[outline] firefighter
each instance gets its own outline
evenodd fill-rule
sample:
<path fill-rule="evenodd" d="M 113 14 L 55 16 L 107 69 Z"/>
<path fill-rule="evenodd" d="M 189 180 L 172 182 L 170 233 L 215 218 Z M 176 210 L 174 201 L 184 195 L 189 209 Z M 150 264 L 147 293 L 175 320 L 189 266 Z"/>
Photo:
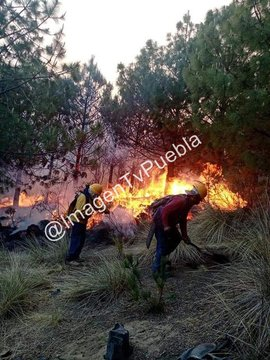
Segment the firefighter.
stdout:
<path fill-rule="evenodd" d="M 174 251 L 182 239 L 187 244 L 191 243 L 187 233 L 187 217 L 192 206 L 199 204 L 204 199 L 207 194 L 207 187 L 201 182 L 198 181 L 194 183 L 192 190 L 186 192 L 186 194 L 173 196 L 171 201 L 165 205 L 159 207 L 154 216 L 155 230 L 155 236 L 157 240 L 156 255 L 152 265 L 152 269 L 154 276 L 158 275 L 162 270 L 163 273 L 166 262 L 167 255 Z M 181 235 L 177 228 L 178 223 L 180 227 Z"/>
<path fill-rule="evenodd" d="M 87 223 L 90 216 L 87 216 L 84 211 L 86 203 L 94 207 L 93 203 L 94 199 L 100 196 L 102 192 L 102 185 L 98 184 L 93 184 L 91 185 L 87 184 L 85 188 L 73 201 L 70 206 L 68 213 L 72 215 L 73 212 L 77 216 L 73 216 L 72 219 L 73 224 L 72 228 L 70 244 L 68 252 L 66 256 L 66 264 L 72 264 L 77 265 L 84 260 L 79 257 L 85 242 L 86 230 Z M 80 216 L 81 213 L 84 216 Z"/>

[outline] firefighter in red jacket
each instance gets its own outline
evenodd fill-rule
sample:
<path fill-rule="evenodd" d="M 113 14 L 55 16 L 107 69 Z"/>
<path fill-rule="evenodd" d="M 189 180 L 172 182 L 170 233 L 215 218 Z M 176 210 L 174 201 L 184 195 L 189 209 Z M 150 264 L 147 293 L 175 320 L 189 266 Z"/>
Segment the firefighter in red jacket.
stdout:
<path fill-rule="evenodd" d="M 193 205 L 197 205 L 204 199 L 207 194 L 207 187 L 202 183 L 198 181 L 194 183 L 192 190 L 186 192 L 186 194 L 174 196 L 170 202 L 164 206 L 160 206 L 154 216 L 155 228 L 155 236 L 157 240 L 156 255 L 152 267 L 153 273 L 158 274 L 163 264 L 165 265 L 166 256 L 173 252 L 179 244 L 182 239 L 187 244 L 191 243 L 187 233 L 187 217 L 189 212 Z M 177 228 L 178 223 L 180 227 L 181 235 Z"/>

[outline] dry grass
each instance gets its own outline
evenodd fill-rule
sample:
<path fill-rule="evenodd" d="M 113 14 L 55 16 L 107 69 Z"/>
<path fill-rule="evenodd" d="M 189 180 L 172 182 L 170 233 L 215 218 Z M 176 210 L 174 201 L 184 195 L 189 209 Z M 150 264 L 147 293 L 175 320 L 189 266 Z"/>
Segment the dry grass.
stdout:
<path fill-rule="evenodd" d="M 25 249 L 29 255 L 31 260 L 33 264 L 43 264 L 47 265 L 64 264 L 65 258 L 67 252 L 68 246 L 68 238 L 67 236 L 57 242 L 52 242 L 47 240 L 42 246 L 37 239 L 33 237 L 26 243 Z"/>
<path fill-rule="evenodd" d="M 192 241 L 197 244 L 220 248 L 226 245 L 235 253 L 241 261 L 222 268 L 214 288 L 214 297 L 213 310 L 216 323 L 224 325 L 223 331 L 231 335 L 239 352 L 239 359 L 256 360 L 269 358 L 270 300 L 270 281 L 269 220 L 269 214 L 264 207 L 259 207 L 248 214 L 242 210 L 229 213 L 207 208 L 189 223 L 189 234 Z M 87 265 L 82 268 L 65 269 L 56 280 L 61 292 L 60 297 L 56 299 L 57 308 L 53 308 L 51 301 L 47 302 L 51 305 L 43 311 L 40 307 L 29 313 L 23 318 L 27 324 L 27 328 L 31 329 L 28 338 L 43 339 L 48 328 L 55 327 L 57 331 L 65 326 L 63 311 L 70 310 L 76 320 L 79 312 L 88 314 L 88 308 L 97 310 L 97 304 L 102 307 L 127 291 L 130 299 L 130 290 L 134 283 L 134 275 L 131 268 L 124 266 L 123 261 L 112 248 L 106 248 L 102 257 L 99 253 L 90 252 Z M 15 314 L 32 307 L 36 304 L 37 299 L 35 295 L 39 286 L 43 286 L 41 279 L 46 279 L 36 264 L 43 263 L 45 268 L 63 261 L 66 250 L 66 244 L 60 243 L 49 243 L 42 247 L 37 244 L 33 244 L 17 257 L 24 259 L 24 262 L 14 259 L 22 265 L 15 267 L 11 265 L 6 253 L 0 253 L 0 259 L 4 260 L 6 269 L 2 272 L 17 273 L 21 272 L 9 285 L 14 291 L 7 292 L 14 303 L 6 314 Z M 147 228 L 143 227 L 131 246 L 124 245 L 123 253 L 129 252 L 134 255 L 144 254 L 140 261 L 140 266 L 148 264 L 143 279 L 146 286 L 139 288 L 145 290 L 154 288 L 150 265 L 155 252 L 155 239 L 150 250 L 146 250 L 144 243 L 147 235 Z M 201 254 L 195 249 L 182 242 L 172 255 L 172 261 L 182 263 L 201 263 Z M 23 292 L 19 287 L 23 282 L 21 278 L 29 280 L 32 276 L 41 281 L 40 285 L 36 281 L 24 280 L 30 284 Z M 186 276 L 181 284 L 176 276 L 171 283 L 175 287 L 184 285 L 192 279 Z M 145 305 L 152 305 L 152 301 L 158 300 L 149 293 L 145 298 Z M 0 280 L 0 308 L 2 301 L 2 280 Z M 178 317 L 178 308 L 184 304 L 181 299 L 174 315 Z M 203 324 L 210 329 L 212 324 L 206 319 Z M 35 269 L 29 269 L 25 264 L 30 264 L 31 260 Z M 66 306 L 66 299 L 76 301 Z M 116 310 L 114 301 L 109 309 Z M 200 332 L 203 325 L 196 323 Z M 65 332 L 72 338 L 69 328 Z M 78 305 L 88 306 L 78 310 Z M 35 328 L 37 335 L 40 328 L 40 337 L 35 336 Z M 124 316 L 119 310 L 117 316 Z M 126 305 L 125 301 L 121 301 L 120 305 Z M 20 340 L 17 333 L 16 343 Z M 19 295 L 18 304 L 15 295 Z M 134 319 L 134 312 L 129 315 Z M 186 287 L 185 296 L 189 293 Z M 137 303 L 134 311 L 138 310 Z M 98 320 L 104 319 L 99 315 Z M 191 301 L 195 298 L 190 295 Z M 197 272 L 192 272 L 195 277 Z M 213 281 L 211 276 L 208 281 Z M 112 317 L 114 322 L 115 312 Z"/>
<path fill-rule="evenodd" d="M 182 240 L 179 245 L 176 249 L 170 256 L 170 260 L 176 263 L 183 264 L 199 264 L 203 261 L 201 253 L 193 247 L 186 245 Z M 154 236 L 150 249 L 143 248 L 143 251 L 139 259 L 139 263 L 143 266 L 145 265 L 149 266 L 153 261 L 155 255 L 156 247 L 156 240 Z M 143 236 L 142 240 L 145 242 L 148 232 L 149 231 L 145 230 L 140 232 Z"/>
<path fill-rule="evenodd" d="M 4 317 L 8 315 L 15 315 L 20 313 L 24 310 L 33 306 L 36 300 L 35 295 L 37 289 L 48 287 L 49 284 L 43 271 L 36 269 L 31 269 L 20 255 L 15 254 L 10 256 L 9 257 L 9 263 L 5 270 L 0 273 L 0 316 Z"/>
<path fill-rule="evenodd" d="M 235 251 L 241 259 L 248 259 L 251 257 L 257 256 L 261 257 L 265 259 L 270 263 L 270 203 L 267 204 L 267 207 L 265 204 L 259 203 L 255 209 L 251 210 L 248 219 L 245 223 L 239 225 L 238 233 L 235 239 Z"/>
<path fill-rule="evenodd" d="M 212 206 L 208 206 L 198 214 L 189 224 L 189 234 L 191 239 L 198 242 L 202 244 L 215 245 L 224 245 L 224 243 L 230 243 L 234 241 L 235 236 L 238 232 L 239 223 L 240 224 L 247 218 L 245 210 L 241 209 L 234 211 L 226 211 L 211 207 Z"/>
<path fill-rule="evenodd" d="M 215 305 L 219 304 L 219 309 L 216 313 L 216 322 L 224 322 L 224 331 L 229 334 L 234 341 L 236 346 L 241 354 L 253 354 L 254 358 L 267 358 L 270 354 L 270 265 L 265 260 L 252 258 L 247 262 L 237 263 L 229 267 L 225 270 L 223 269 L 219 280 L 214 286 L 214 293 Z"/>
<path fill-rule="evenodd" d="M 132 271 L 124 266 L 123 261 L 118 258 L 113 256 L 109 257 L 101 256 L 97 256 L 97 258 L 91 269 L 77 271 L 71 275 L 66 279 L 65 290 L 69 299 L 81 301 L 85 304 L 90 304 L 95 305 L 99 302 L 109 302 L 116 298 L 125 290 L 130 289 L 130 285 L 134 282 L 134 277 Z"/>
<path fill-rule="evenodd" d="M 238 258 L 238 261 L 220 272 L 218 281 L 214 287 L 214 298 L 220 306 L 217 318 L 218 323 L 225 320 L 225 331 L 233 338 L 241 359 L 263 359 L 270 358 L 270 215 L 269 200 L 266 204 L 259 203 L 256 208 L 250 210 L 244 222 L 234 222 L 235 230 L 234 228 L 235 237 L 232 244 L 234 251 Z"/>
<path fill-rule="evenodd" d="M 8 265 L 9 261 L 9 252 L 2 247 L 0 247 L 0 268 L 4 268 Z"/>
<path fill-rule="evenodd" d="M 64 313 L 63 309 L 59 308 L 53 308 L 55 309 L 50 309 L 50 311 L 40 312 L 33 313 L 24 320 L 29 321 L 30 324 L 35 324 L 40 328 L 56 327 L 57 326 L 63 321 L 64 317 Z"/>
<path fill-rule="evenodd" d="M 192 246 L 185 244 L 182 240 L 179 245 L 176 249 L 170 256 L 170 260 L 171 260 L 176 263 L 185 264 L 193 264 L 195 265 L 203 263 L 204 261 L 202 254 L 202 253 Z"/>

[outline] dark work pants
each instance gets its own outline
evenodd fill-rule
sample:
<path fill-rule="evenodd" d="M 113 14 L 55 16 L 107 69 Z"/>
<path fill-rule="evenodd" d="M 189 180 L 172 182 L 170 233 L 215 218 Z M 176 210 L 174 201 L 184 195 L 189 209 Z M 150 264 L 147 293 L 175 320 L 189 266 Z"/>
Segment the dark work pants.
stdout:
<path fill-rule="evenodd" d="M 176 249 L 176 248 L 179 244 L 182 238 L 181 235 L 176 227 L 173 227 L 170 232 L 170 236 L 168 238 L 164 230 L 161 218 L 161 210 L 163 209 L 158 209 L 157 213 L 156 213 L 154 218 L 155 224 L 155 235 L 157 242 L 156 249 L 156 253 L 154 261 L 152 265 L 152 271 L 155 272 L 160 271 L 162 260 L 162 258 L 168 255 Z"/>
<path fill-rule="evenodd" d="M 68 252 L 66 259 L 68 261 L 72 261 L 78 259 L 79 257 L 85 242 L 86 230 L 86 224 L 78 223 L 79 222 L 74 222 L 74 224 L 72 228 L 70 244 Z"/>

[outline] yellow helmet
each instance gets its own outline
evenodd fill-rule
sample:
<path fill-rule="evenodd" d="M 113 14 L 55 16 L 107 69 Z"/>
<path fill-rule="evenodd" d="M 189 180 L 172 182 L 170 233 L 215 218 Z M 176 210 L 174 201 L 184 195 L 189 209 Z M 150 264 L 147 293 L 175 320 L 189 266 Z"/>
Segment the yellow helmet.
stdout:
<path fill-rule="evenodd" d="M 102 185 L 95 183 L 97 184 L 94 184 L 90 185 L 90 191 L 97 195 L 101 195 L 101 194 L 103 190 L 103 189 Z"/>
<path fill-rule="evenodd" d="M 207 194 L 207 189 L 205 184 L 199 181 L 196 181 L 193 185 L 193 186 L 196 190 L 200 196 L 202 201 L 206 196 Z"/>

